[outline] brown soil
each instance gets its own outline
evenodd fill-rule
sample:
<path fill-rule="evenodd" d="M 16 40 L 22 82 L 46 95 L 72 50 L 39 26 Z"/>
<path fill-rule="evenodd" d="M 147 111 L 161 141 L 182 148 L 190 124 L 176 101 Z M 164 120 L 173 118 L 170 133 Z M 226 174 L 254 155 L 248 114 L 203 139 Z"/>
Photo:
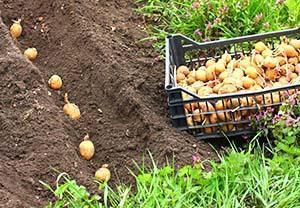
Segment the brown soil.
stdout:
<path fill-rule="evenodd" d="M 192 144 L 197 144 L 197 149 L 203 159 L 213 157 L 213 151 L 207 143 L 196 141 L 193 137 L 172 128 L 169 122 L 164 87 L 164 66 L 162 61 L 156 61 L 157 54 L 153 52 L 151 46 L 137 42 L 146 35 L 142 31 L 143 19 L 134 12 L 135 4 L 128 0 L 93 1 L 87 0 L 26 0 L 0 0 L 1 17 L 0 22 L 0 166 L 0 204 L 4 207 L 18 207 L 41 206 L 51 199 L 51 193 L 44 190 L 38 180 L 53 183 L 57 174 L 52 168 L 68 173 L 79 182 L 95 192 L 97 187 L 92 180 L 93 172 L 104 163 L 108 163 L 113 174 L 111 184 L 122 182 L 129 183 L 133 181 L 125 167 L 133 168 L 132 160 L 141 161 L 143 156 L 149 150 L 161 165 L 174 154 L 178 165 L 191 163 L 191 157 L 196 151 Z M 76 103 L 82 111 L 82 118 L 78 121 L 72 121 L 62 113 L 63 97 L 64 92 L 69 92 L 70 100 Z M 84 161 L 78 154 L 78 145 L 87 132 L 95 144 L 96 152 L 92 161 Z M 18 41 L 12 40 L 7 30 L 13 19 L 21 18 L 24 31 Z M 47 80 L 53 73 L 63 77 L 64 85 L 61 91 L 50 90 L 47 86 Z M 22 52 L 28 47 L 36 47 L 39 52 L 38 59 L 32 63 L 24 58 Z"/>

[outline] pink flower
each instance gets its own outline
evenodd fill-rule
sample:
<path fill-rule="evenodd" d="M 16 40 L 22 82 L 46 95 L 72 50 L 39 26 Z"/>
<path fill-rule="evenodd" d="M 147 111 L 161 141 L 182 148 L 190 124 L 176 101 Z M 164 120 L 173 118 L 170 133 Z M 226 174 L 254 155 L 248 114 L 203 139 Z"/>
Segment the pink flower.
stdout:
<path fill-rule="evenodd" d="M 198 29 L 197 28 L 194 32 L 195 35 L 202 36 L 204 34 Z"/>
<path fill-rule="evenodd" d="M 210 22 L 209 21 L 207 25 L 206 23 L 206 30 L 210 30 L 212 27 L 212 23 Z"/>
<path fill-rule="evenodd" d="M 199 154 L 196 154 L 192 155 L 193 164 L 194 163 L 200 163 L 201 161 L 200 155 Z"/>
<path fill-rule="evenodd" d="M 217 24 L 221 23 L 221 18 L 217 17 L 214 21 L 215 24 Z"/>
<path fill-rule="evenodd" d="M 246 135 L 242 135 L 242 137 L 244 140 L 248 140 L 249 138 L 250 137 Z"/>
<path fill-rule="evenodd" d="M 193 2 L 192 6 L 194 9 L 198 9 L 200 7 L 200 3 L 198 1 L 194 1 L 196 2 Z"/>
<path fill-rule="evenodd" d="M 291 126 L 299 122 L 300 117 L 296 119 L 292 118 L 293 117 L 288 117 L 285 122 L 286 126 Z"/>
<path fill-rule="evenodd" d="M 283 4 L 285 0 L 276 0 L 276 3 L 274 4 L 278 5 Z"/>

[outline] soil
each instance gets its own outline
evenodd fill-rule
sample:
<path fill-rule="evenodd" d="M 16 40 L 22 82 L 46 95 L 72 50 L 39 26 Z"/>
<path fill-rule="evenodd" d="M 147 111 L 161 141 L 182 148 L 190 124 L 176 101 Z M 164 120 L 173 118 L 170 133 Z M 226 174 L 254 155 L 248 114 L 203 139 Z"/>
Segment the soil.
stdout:
<path fill-rule="evenodd" d="M 18 207 L 43 206 L 52 199 L 52 194 L 43 188 L 39 180 L 53 184 L 57 175 L 56 170 L 67 173 L 93 192 L 97 192 L 97 187 L 92 178 L 96 169 L 105 163 L 109 164 L 112 172 L 111 185 L 123 182 L 128 184 L 134 182 L 126 167 L 133 168 L 133 160 L 141 162 L 144 156 L 149 165 L 148 150 L 152 153 L 155 160 L 162 166 L 168 158 L 175 157 L 177 166 L 191 163 L 192 155 L 198 152 L 202 159 L 215 158 L 214 152 L 208 143 L 195 140 L 192 136 L 172 128 L 168 117 L 166 99 L 164 88 L 164 62 L 157 59 L 158 54 L 154 52 L 150 44 L 139 42 L 147 35 L 143 32 L 144 20 L 133 10 L 138 6 L 128 0 L 112 0 L 108 1 L 90 0 L 26 0 L 0 0 L 0 153 L 0 207 Z M 78 155 L 78 145 L 87 132 L 95 145 L 96 152 L 93 159 L 87 162 Z M 63 96 L 66 91 L 69 95 L 69 99 L 80 107 L 82 116 L 78 121 L 74 121 L 65 116 L 62 110 L 64 104 Z M 22 19 L 23 31 L 22 36 L 15 41 L 10 37 L 8 27 L 18 18 Z M 47 81 L 52 74 L 61 75 L 64 83 L 62 90 L 55 91 L 48 88 Z M 27 47 L 36 47 L 39 53 L 37 60 L 32 63 L 24 58 L 22 54 Z"/>

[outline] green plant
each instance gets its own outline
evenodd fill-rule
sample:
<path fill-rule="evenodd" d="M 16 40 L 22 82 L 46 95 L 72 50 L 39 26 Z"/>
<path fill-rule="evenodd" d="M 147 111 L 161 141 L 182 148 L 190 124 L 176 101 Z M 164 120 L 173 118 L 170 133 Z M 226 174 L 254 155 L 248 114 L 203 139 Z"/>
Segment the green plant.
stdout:
<path fill-rule="evenodd" d="M 40 182 L 44 187 L 53 193 L 56 198 L 56 201 L 46 206 L 46 208 L 59 208 L 63 207 L 78 208 L 87 208 L 91 207 L 95 208 L 99 208 L 103 207 L 101 203 L 99 203 L 100 198 L 101 197 L 97 195 L 91 196 L 90 195 L 84 186 L 78 186 L 75 180 L 71 180 L 67 174 L 65 173 L 61 173 L 58 177 L 56 183 L 56 188 L 55 190 L 51 188 L 51 186 L 41 181 Z"/>
<path fill-rule="evenodd" d="M 254 207 L 269 207 L 275 208 L 300 207 L 300 171 L 299 160 L 294 158 L 276 154 L 271 158 L 266 158 L 263 150 L 258 147 L 250 146 L 248 150 L 238 152 L 234 149 L 230 151 L 225 155 L 220 156 L 220 162 L 218 163 L 211 161 L 211 172 L 203 171 L 199 157 L 194 165 L 190 165 L 177 169 L 169 165 L 159 168 L 152 158 L 152 169 L 147 169 L 146 167 L 137 165 L 138 171 L 137 175 L 133 174 L 136 180 L 136 191 L 131 193 L 130 188 L 124 185 L 120 185 L 113 191 L 105 184 L 103 188 L 103 198 L 100 200 L 104 203 L 99 203 L 100 197 L 90 197 L 85 188 L 79 186 L 72 180 L 64 177 L 63 184 L 58 184 L 56 190 L 52 190 L 47 184 L 46 187 L 54 192 L 58 200 L 53 204 L 51 204 L 47 207 L 63 207 L 67 204 L 71 207 L 89 207 L 93 208 L 104 207 L 123 207 L 130 208 L 134 207 L 141 208 L 160 207 L 164 208 L 171 207 L 204 207 L 224 208 L 239 207 L 243 208 Z M 82 194 L 74 196 L 73 191 L 81 190 Z"/>
<path fill-rule="evenodd" d="M 253 127 L 256 127 L 260 131 L 264 133 L 263 135 L 269 137 L 274 138 L 276 146 L 275 150 L 286 153 L 291 156 L 300 157 L 300 93 L 295 93 L 290 95 L 288 94 L 284 96 L 285 100 L 280 107 L 278 112 L 274 116 L 273 110 L 269 109 L 260 112 L 256 115 L 253 123 Z"/>
<path fill-rule="evenodd" d="M 146 30 L 149 36 L 144 40 L 149 40 L 153 41 L 153 46 L 160 51 L 164 48 L 166 34 L 181 33 L 197 41 L 202 41 L 233 37 L 252 34 L 267 31 L 272 31 L 284 28 L 294 27 L 300 24 L 299 13 L 299 4 L 298 0 L 289 0 L 283 1 L 277 0 L 247 0 L 243 1 L 237 0 L 225 0 L 221 1 L 217 0 L 136 0 L 142 5 L 136 10 L 145 16 L 149 23 Z"/>

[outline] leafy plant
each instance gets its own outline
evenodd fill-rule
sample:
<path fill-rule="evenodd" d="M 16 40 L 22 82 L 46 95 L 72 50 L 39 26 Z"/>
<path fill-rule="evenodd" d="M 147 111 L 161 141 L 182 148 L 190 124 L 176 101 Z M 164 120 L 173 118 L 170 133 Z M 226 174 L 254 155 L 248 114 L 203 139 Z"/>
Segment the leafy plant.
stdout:
<path fill-rule="evenodd" d="M 41 181 L 40 182 L 44 187 L 53 193 L 57 200 L 53 203 L 48 204 L 45 208 L 59 208 L 63 207 L 78 208 L 87 208 L 91 207 L 95 208 L 99 208 L 103 207 L 99 202 L 100 198 L 101 197 L 97 195 L 91 196 L 90 195 L 84 186 L 81 186 L 77 185 L 76 181 L 69 178 L 69 176 L 65 173 L 61 173 L 58 177 L 56 183 L 56 188 L 55 190 L 51 188 L 51 186 Z"/>
<path fill-rule="evenodd" d="M 257 119 L 253 119 L 253 126 L 257 128 L 259 131 L 264 132 L 264 136 L 268 136 L 275 139 L 276 146 L 275 150 L 284 152 L 292 156 L 300 156 L 300 93 L 296 93 L 292 95 L 285 95 L 285 101 L 280 108 L 278 112 L 274 115 L 271 109 L 259 113 L 254 117 Z"/>

